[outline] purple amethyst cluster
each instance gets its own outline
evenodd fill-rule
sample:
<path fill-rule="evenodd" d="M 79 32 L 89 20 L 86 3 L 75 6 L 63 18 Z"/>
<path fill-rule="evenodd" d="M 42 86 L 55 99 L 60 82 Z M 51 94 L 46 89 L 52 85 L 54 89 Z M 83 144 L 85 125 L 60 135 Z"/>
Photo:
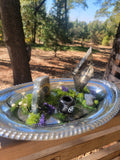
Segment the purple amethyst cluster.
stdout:
<path fill-rule="evenodd" d="M 47 113 L 48 115 L 52 115 L 54 113 L 55 107 L 51 105 L 46 102 L 45 101 L 44 105 L 47 109 Z M 45 114 L 41 114 L 41 116 L 38 124 L 36 125 L 41 126 L 45 126 L 46 123 Z"/>
<path fill-rule="evenodd" d="M 67 92 L 69 92 L 69 89 L 66 87 L 62 86 L 62 91 Z"/>

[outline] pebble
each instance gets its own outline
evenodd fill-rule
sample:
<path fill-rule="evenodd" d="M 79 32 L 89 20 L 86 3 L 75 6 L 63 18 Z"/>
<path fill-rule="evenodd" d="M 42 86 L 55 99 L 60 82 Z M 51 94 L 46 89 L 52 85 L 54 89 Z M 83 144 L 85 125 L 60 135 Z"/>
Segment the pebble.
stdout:
<path fill-rule="evenodd" d="M 28 116 L 29 115 L 25 115 L 23 114 L 21 109 L 19 108 L 17 113 L 18 117 L 21 121 L 25 122 Z"/>
<path fill-rule="evenodd" d="M 90 94 L 85 94 L 84 97 L 86 101 L 86 105 L 91 106 L 95 105 L 94 104 L 94 101 L 96 97 L 94 95 Z"/>

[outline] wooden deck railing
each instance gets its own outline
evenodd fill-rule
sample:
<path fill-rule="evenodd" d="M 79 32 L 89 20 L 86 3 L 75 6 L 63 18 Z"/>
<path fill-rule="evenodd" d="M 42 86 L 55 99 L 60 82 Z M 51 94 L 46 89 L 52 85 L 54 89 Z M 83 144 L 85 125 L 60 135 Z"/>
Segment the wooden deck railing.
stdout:
<path fill-rule="evenodd" d="M 100 148 L 113 142 L 118 141 L 120 140 L 120 113 L 118 113 L 118 115 L 104 125 L 95 129 L 95 130 L 79 135 L 59 140 L 45 141 L 19 141 L 7 139 L 1 137 L 0 140 L 1 144 L 0 155 L 0 160 L 69 160 L 87 152 Z M 106 159 L 104 160 L 110 159 L 110 160 L 120 155 L 120 142 L 118 142 L 113 145 L 109 147 L 99 150 L 100 151 L 89 155 L 88 157 L 84 157 L 83 160 L 89 160 Z"/>

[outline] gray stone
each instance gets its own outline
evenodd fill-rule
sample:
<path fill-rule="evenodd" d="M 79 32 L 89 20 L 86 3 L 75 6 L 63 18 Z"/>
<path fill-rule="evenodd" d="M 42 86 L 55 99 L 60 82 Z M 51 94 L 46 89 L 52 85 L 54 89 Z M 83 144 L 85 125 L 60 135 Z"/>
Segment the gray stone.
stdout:
<path fill-rule="evenodd" d="M 24 114 L 26 115 L 23 114 L 21 109 L 19 107 L 17 114 L 18 114 L 18 118 L 22 121 L 25 122 L 28 116 L 29 115 Z"/>
<path fill-rule="evenodd" d="M 90 94 L 85 94 L 84 97 L 86 101 L 86 105 L 91 106 L 95 105 L 94 104 L 94 101 L 96 97 L 94 95 Z"/>

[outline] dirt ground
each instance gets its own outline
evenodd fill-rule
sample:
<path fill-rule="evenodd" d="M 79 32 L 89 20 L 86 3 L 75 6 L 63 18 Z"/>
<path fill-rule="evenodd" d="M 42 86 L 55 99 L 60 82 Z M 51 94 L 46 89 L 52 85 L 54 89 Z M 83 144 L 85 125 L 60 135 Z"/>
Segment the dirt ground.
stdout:
<path fill-rule="evenodd" d="M 30 66 L 31 70 L 32 78 L 34 80 L 38 77 L 45 75 L 47 75 L 51 78 L 61 78 L 66 77 L 64 78 L 72 77 L 72 72 L 75 67 L 79 62 L 81 58 L 85 55 L 85 52 L 75 51 L 58 51 L 57 53 L 57 57 L 54 57 L 54 52 L 52 51 L 44 51 L 38 48 L 34 48 L 36 49 L 32 49 L 32 54 L 30 62 Z M 8 52 L 6 48 L 2 46 L 1 48 L 0 46 L 0 90 L 10 87 L 13 85 L 13 81 L 11 63 L 9 57 Z M 107 62 L 111 51 L 111 47 L 105 47 L 98 45 L 98 46 L 90 44 L 87 44 L 87 48 L 88 46 L 92 46 L 94 50 L 95 49 L 100 51 L 98 52 L 93 53 L 93 59 L 95 72 L 94 74 L 94 78 L 97 78 L 102 79 L 103 77 Z"/>

